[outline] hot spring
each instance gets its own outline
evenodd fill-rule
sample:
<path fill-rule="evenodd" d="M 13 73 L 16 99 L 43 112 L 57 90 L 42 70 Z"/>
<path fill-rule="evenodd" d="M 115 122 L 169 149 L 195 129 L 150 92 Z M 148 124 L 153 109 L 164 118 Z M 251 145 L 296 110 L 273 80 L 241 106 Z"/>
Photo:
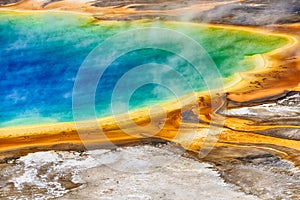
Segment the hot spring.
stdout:
<path fill-rule="evenodd" d="M 154 20 L 125 22 L 117 21 L 111 21 L 101 22 L 87 16 L 75 14 L 45 12 L 35 13 L 0 12 L 0 62 L 1 70 L 0 97 L 1 101 L 0 114 L 0 127 L 73 121 L 72 108 L 72 92 L 77 73 L 81 65 L 90 52 L 109 37 L 127 30 L 146 27 L 158 27 L 170 29 L 185 34 L 197 42 L 204 48 L 215 63 L 222 77 L 227 78 L 238 72 L 242 72 L 254 69 L 255 65 L 245 58 L 253 55 L 265 53 L 285 45 L 289 41 L 282 37 L 226 28 L 199 25 L 190 23 L 160 22 Z M 140 49 L 128 53 L 118 58 L 107 68 L 96 91 L 95 108 L 97 117 L 111 116 L 110 101 L 114 87 L 120 78 L 134 67 L 150 63 L 170 66 L 177 70 L 189 83 L 191 87 L 180 87 L 182 83 L 177 80 L 166 70 L 148 67 L 142 74 L 135 75 L 133 82 L 148 76 L 154 80 L 159 77 L 162 81 L 179 87 L 183 94 L 188 94 L 194 91 L 208 90 L 202 77 L 195 73 L 186 60 L 169 52 L 157 49 Z M 131 111 L 172 100 L 176 97 L 169 89 L 153 83 L 142 86 L 132 93 L 129 104 Z M 122 96 L 127 94 L 126 85 L 119 95 L 120 102 L 122 106 Z M 159 37 L 159 35 L 152 35 L 148 37 Z M 127 43 L 132 42 L 129 37 Z M 101 62 L 101 55 L 98 56 Z"/>

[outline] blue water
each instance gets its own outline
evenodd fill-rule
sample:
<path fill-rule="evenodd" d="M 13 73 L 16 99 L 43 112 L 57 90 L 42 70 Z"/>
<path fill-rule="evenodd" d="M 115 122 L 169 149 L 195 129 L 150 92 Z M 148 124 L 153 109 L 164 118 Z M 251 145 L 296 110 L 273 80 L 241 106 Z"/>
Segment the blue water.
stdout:
<path fill-rule="evenodd" d="M 101 25 L 93 23 L 92 19 L 80 16 L 67 14 L 19 14 L 2 12 L 0 16 L 0 65 L 1 69 L 0 78 L 0 127 L 14 126 L 18 125 L 72 121 L 72 91 L 77 72 L 87 55 L 106 38 L 118 32 L 131 28 L 127 23 Z M 200 76 L 194 76 L 196 74 L 185 60 L 165 51 L 152 49 L 145 49 L 128 53 L 112 63 L 99 83 L 96 95 L 96 112 L 98 117 L 111 115 L 110 106 L 110 98 L 114 87 L 118 80 L 127 72 L 136 66 L 149 63 L 168 64 L 175 66 L 190 84 L 191 87 L 186 87 L 181 83 L 172 79 L 172 74 L 160 71 L 150 66 L 143 73 L 136 76 L 136 80 L 150 76 L 154 79 L 159 77 L 178 86 L 187 94 L 192 91 L 206 89 L 205 84 Z M 149 84 L 137 89 L 130 98 L 130 108 L 135 109 L 175 98 L 174 94 L 167 88 L 154 84 Z M 224 76 L 228 76 L 237 71 L 249 70 L 249 66 L 241 66 L 236 70 L 229 70 L 230 65 L 237 66 L 244 54 L 239 55 L 231 62 L 225 61 L 226 57 L 219 56 L 215 50 L 211 50 L 212 57 L 216 60 L 217 64 Z M 122 104 L 122 95 L 127 96 L 126 84 L 122 93 L 119 94 L 119 99 Z M 232 57 L 227 51 L 227 57 Z"/>

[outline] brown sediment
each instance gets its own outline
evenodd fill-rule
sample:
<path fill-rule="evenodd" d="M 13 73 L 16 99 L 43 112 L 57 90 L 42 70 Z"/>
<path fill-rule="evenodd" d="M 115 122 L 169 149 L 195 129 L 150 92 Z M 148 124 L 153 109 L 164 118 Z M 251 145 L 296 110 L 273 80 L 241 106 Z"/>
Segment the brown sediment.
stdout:
<path fill-rule="evenodd" d="M 153 10 L 149 9 L 139 10 L 133 7 L 147 5 L 149 4 L 137 4 L 133 2 L 124 5 L 112 6 L 93 6 L 94 1 L 87 2 L 65 1 L 53 1 L 45 5 L 43 1 L 29 0 L 24 0 L 16 3 L 0 6 L 0 8 L 17 11 L 35 11 L 44 10 L 42 11 L 50 10 L 67 11 L 85 13 L 91 14 L 95 14 L 103 17 L 102 19 L 114 18 L 116 20 L 125 16 L 133 16 L 150 15 L 154 14 L 157 15 L 161 15 L 178 16 L 184 12 L 188 12 L 190 13 L 208 10 L 213 8 L 217 6 L 235 2 L 238 2 L 238 0 L 220 2 L 202 3 L 183 6 L 180 8 L 161 10 Z"/>
<path fill-rule="evenodd" d="M 26 0 L 17 0 L 15 1 L 7 1 L 1 4 L 1 0 L 0 3 L 0 7 L 9 7 L 14 6 L 20 4 L 21 4 Z"/>
<path fill-rule="evenodd" d="M 228 109 L 247 107 L 272 101 L 284 96 L 291 90 L 300 91 L 299 79 L 300 69 L 300 51 L 299 38 L 289 33 L 300 33 L 300 25 L 277 26 L 279 31 L 286 33 L 274 33 L 274 27 L 268 27 L 261 29 L 250 27 L 215 25 L 210 26 L 278 35 L 289 39 L 289 44 L 283 47 L 270 52 L 253 58 L 264 64 L 263 68 L 247 72 L 239 73 L 235 82 L 225 88 L 226 95 L 212 97 L 209 92 L 197 92 L 199 110 L 194 108 L 194 103 L 188 100 L 187 96 L 182 107 L 173 102 L 162 106 L 167 116 L 164 120 L 163 113 L 159 112 L 149 115 L 149 110 L 142 110 L 130 113 L 130 120 L 117 123 L 113 117 L 109 117 L 98 120 L 104 134 L 99 134 L 99 127 L 88 121 L 80 123 L 80 127 L 87 127 L 79 131 L 75 124 L 70 122 L 66 123 L 48 124 L 36 126 L 13 127 L 0 129 L 1 140 L 0 149 L 2 159 L 8 156 L 7 152 L 16 152 L 22 150 L 29 153 L 35 149 L 42 150 L 53 149 L 57 150 L 73 148 L 81 151 L 85 147 L 91 148 L 98 145 L 108 145 L 112 143 L 117 145 L 137 142 L 149 138 L 159 138 L 178 143 L 190 151 L 197 152 L 201 149 L 208 129 L 214 126 L 222 126 L 223 123 L 210 124 L 212 117 L 223 115 L 218 112 L 221 107 Z M 295 162 L 296 166 L 300 166 L 300 158 L 288 155 L 293 151 L 300 152 L 300 141 L 277 137 L 262 135 L 257 132 L 274 128 L 282 129 L 287 128 L 300 128 L 300 125 L 265 125 L 255 124 L 251 119 L 244 119 L 232 116 L 226 116 L 223 129 L 215 146 L 217 150 L 221 147 L 253 147 L 266 150 Z M 139 11 L 126 7 L 107 7 L 103 8 L 95 7 L 85 4 L 65 2 L 55 2 L 43 8 L 42 4 L 31 0 L 25 0 L 18 4 L 6 6 L 6 9 L 23 11 L 28 10 L 49 10 L 76 11 L 95 14 L 101 14 L 107 17 L 111 16 L 143 14 L 160 13 L 167 12 L 175 15 L 181 10 L 163 11 Z M 185 122 L 181 121 L 181 112 L 189 114 Z M 132 128 L 134 123 L 142 127 L 146 125 L 148 129 Z M 211 100 L 218 100 L 217 107 L 212 107 Z M 210 8 L 197 5 L 193 6 L 205 9 Z M 195 124 L 195 119 L 201 121 Z"/>

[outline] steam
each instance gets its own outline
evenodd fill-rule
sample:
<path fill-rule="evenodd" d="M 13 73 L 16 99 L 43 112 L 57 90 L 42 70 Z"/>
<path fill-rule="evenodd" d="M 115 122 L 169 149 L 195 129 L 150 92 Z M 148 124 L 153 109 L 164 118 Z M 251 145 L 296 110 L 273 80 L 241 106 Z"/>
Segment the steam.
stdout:
<path fill-rule="evenodd" d="M 194 13 L 184 13 L 180 18 L 181 20 L 211 23 L 231 24 L 242 25 L 265 25 L 287 23 L 300 22 L 300 8 L 298 0 L 291 0 L 287 1 L 281 0 L 246 0 L 217 6 L 210 10 L 202 12 Z"/>

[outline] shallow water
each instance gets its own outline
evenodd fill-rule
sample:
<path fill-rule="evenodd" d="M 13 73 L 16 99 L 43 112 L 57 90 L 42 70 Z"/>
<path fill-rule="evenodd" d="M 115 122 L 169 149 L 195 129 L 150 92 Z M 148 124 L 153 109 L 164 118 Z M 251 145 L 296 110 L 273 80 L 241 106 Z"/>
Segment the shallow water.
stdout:
<path fill-rule="evenodd" d="M 284 45 L 287 41 L 283 38 L 232 30 L 194 26 L 190 24 L 181 24 L 161 22 L 113 22 L 97 23 L 91 18 L 79 15 L 58 13 L 17 13 L 1 12 L 0 17 L 0 63 L 1 67 L 0 80 L 0 101 L 0 127 L 14 126 L 18 125 L 72 121 L 72 91 L 77 72 L 83 61 L 90 52 L 108 37 L 126 30 L 143 27 L 164 27 L 184 33 L 199 43 L 208 53 L 215 63 L 222 77 L 228 77 L 237 72 L 246 71 L 254 68 L 253 64 L 244 60 L 245 56 L 249 56 L 266 52 Z M 134 82 L 149 76 L 154 81 L 160 78 L 163 83 L 175 86 L 181 94 L 188 94 L 193 91 L 206 90 L 205 82 L 193 69 L 187 61 L 169 52 L 155 49 L 142 49 L 127 53 L 114 61 L 105 72 L 103 77 L 99 83 L 96 94 L 96 109 L 97 117 L 111 115 L 110 100 L 114 87 L 119 79 L 127 72 L 137 66 L 149 63 L 164 64 L 172 67 L 178 71 L 188 83 L 188 87 L 180 81 L 175 79 L 173 75 L 166 70 L 160 70 L 150 67 L 141 74 L 136 74 Z M 153 84 L 147 84 L 137 89 L 132 95 L 130 101 L 130 109 L 136 109 L 176 98 L 168 88 Z M 124 89 L 118 94 L 121 106 L 126 95 L 130 92 L 126 90 L 127 85 L 123 85 Z M 152 37 L 160 37 L 156 35 Z"/>

